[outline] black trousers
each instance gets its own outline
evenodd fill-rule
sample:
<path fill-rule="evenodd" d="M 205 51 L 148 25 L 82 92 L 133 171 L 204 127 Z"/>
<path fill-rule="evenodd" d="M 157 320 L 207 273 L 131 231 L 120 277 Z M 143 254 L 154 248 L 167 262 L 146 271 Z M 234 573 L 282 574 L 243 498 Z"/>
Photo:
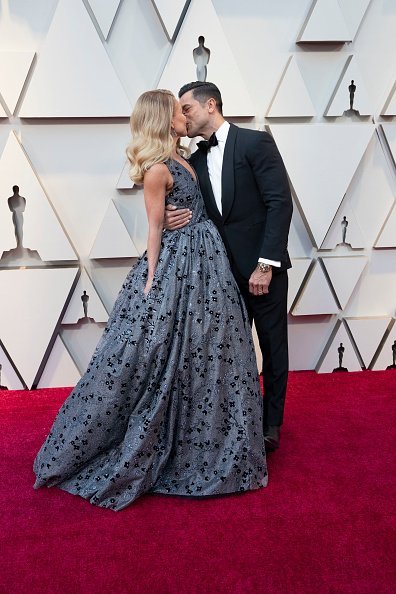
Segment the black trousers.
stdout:
<path fill-rule="evenodd" d="M 236 274 L 236 279 L 245 302 L 251 324 L 254 319 L 255 325 L 263 358 L 264 404 L 264 413 L 263 418 L 264 426 L 271 425 L 281 426 L 283 419 L 288 373 L 288 347 L 287 324 L 287 299 L 288 281 L 287 270 L 273 274 L 268 294 L 260 296 L 255 296 L 249 293 L 247 282 Z"/>

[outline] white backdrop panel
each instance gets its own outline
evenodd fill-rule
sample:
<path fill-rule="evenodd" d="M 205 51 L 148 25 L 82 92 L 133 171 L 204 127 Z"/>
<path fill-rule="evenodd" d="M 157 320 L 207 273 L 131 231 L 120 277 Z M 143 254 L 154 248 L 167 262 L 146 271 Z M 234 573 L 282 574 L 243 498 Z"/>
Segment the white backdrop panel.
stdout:
<path fill-rule="evenodd" d="M 342 309 L 345 308 L 367 263 L 367 258 L 363 256 L 354 256 L 348 257 L 337 256 L 333 257 L 323 257 L 322 260 L 330 279 L 332 285 Z"/>
<path fill-rule="evenodd" d="M 41 388 L 73 386 L 77 383 L 80 378 L 80 374 L 76 366 L 66 348 L 60 337 L 57 336 L 54 346 L 40 379 L 37 387 Z"/>
<path fill-rule="evenodd" d="M 297 62 L 295 56 L 291 56 L 287 63 L 276 93 L 271 104 L 270 108 L 267 113 L 267 117 L 311 117 L 315 115 L 315 109 L 313 105 Z"/>
<path fill-rule="evenodd" d="M 109 205 L 91 250 L 90 255 L 90 259 L 107 258 L 126 258 L 140 256 L 123 222 L 113 201 L 110 201 Z"/>
<path fill-rule="evenodd" d="M 108 35 L 116 14 L 118 8 L 121 0 L 87 0 L 93 12 L 95 18 L 99 26 L 104 38 L 107 39 Z"/>
<path fill-rule="evenodd" d="M 394 250 L 373 250 L 366 270 L 360 281 L 359 287 L 359 291 L 353 295 L 345 311 L 345 316 L 352 317 L 393 316 L 395 313 L 396 277 L 395 270 L 395 254 Z"/>
<path fill-rule="evenodd" d="M 338 0 L 316 0 L 313 4 L 313 9 L 298 38 L 298 42 L 346 42 L 352 40 L 352 35 L 348 29 L 343 15 L 339 5 Z"/>
<path fill-rule="evenodd" d="M 360 228 L 365 238 L 366 246 L 372 247 L 379 233 L 394 202 L 394 192 L 396 192 L 395 174 L 390 165 L 376 133 L 372 138 L 357 170 L 347 191 L 343 204 L 349 205 L 355 214 Z"/>
<path fill-rule="evenodd" d="M 0 52 L 0 93 L 6 103 L 11 114 L 15 114 L 15 109 L 34 57 L 34 52 Z"/>
<path fill-rule="evenodd" d="M 172 40 L 179 22 L 182 17 L 184 9 L 188 5 L 190 0 L 172 0 L 172 3 L 167 0 L 152 0 L 155 7 L 160 18 L 160 20 L 169 39 Z"/>
<path fill-rule="evenodd" d="M 308 315 L 338 314 L 339 308 L 335 300 L 319 261 L 317 261 L 310 272 L 299 298 L 293 308 L 291 313 L 295 316 Z"/>
<path fill-rule="evenodd" d="M 27 157 L 15 135 L 11 132 L 6 146 L 0 159 L 0 195 L 10 197 L 12 193 L 12 187 L 18 184 L 20 195 L 26 197 L 26 208 L 24 213 L 23 234 L 23 243 L 26 248 L 37 250 L 42 260 L 46 261 L 57 260 L 75 260 L 77 257 L 53 209 L 50 204 L 40 183 Z M 14 233 L 10 209 L 6 200 L 1 200 L 0 205 L 0 253 L 15 247 L 15 239 L 10 240 Z"/>
<path fill-rule="evenodd" d="M 23 137 L 24 145 L 37 173 L 81 258 L 87 258 L 109 203 L 109 199 L 117 196 L 116 184 L 125 159 L 125 149 L 130 139 L 130 132 L 128 124 L 114 121 L 110 123 L 93 124 L 81 123 L 33 124 L 23 127 Z"/>
<path fill-rule="evenodd" d="M 324 114 L 348 58 L 348 54 L 344 52 L 320 51 L 310 51 L 308 52 L 298 52 L 297 57 L 300 69 L 316 111 L 321 116 Z"/>
<path fill-rule="evenodd" d="M 390 95 L 387 100 L 383 109 L 382 114 L 388 116 L 395 116 L 396 114 L 396 81 L 392 88 Z"/>
<path fill-rule="evenodd" d="M 193 60 L 193 50 L 198 44 L 198 36 L 205 36 L 205 45 L 211 52 L 210 58 L 207 68 L 207 80 L 216 82 L 221 91 L 224 105 L 224 115 L 229 116 L 254 116 L 254 109 L 248 91 L 246 82 L 244 81 L 211 0 L 192 0 L 158 85 L 158 87 L 172 90 L 176 95 L 181 86 L 188 82 L 197 80 L 196 67 Z"/>
<path fill-rule="evenodd" d="M 316 365 L 330 336 L 335 324 L 335 316 L 323 315 L 325 316 L 309 316 L 297 317 L 289 316 L 288 337 L 289 335 L 289 357 L 291 370 L 298 370 L 315 369 Z"/>
<path fill-rule="evenodd" d="M 345 321 L 351 332 L 366 368 L 368 368 L 390 322 L 391 318 L 387 317 L 379 318 L 346 318 Z"/>
<path fill-rule="evenodd" d="M 354 38 L 364 18 L 366 12 L 371 0 L 338 0 L 344 18 L 348 28 L 353 38 Z"/>
<path fill-rule="evenodd" d="M 127 189 L 131 189 L 134 187 L 134 183 L 131 179 L 129 175 L 130 165 L 129 161 L 127 160 L 124 165 L 117 183 L 117 189 L 123 190 Z"/>
<path fill-rule="evenodd" d="M 91 117 L 129 116 L 131 109 L 130 103 L 115 72 L 92 22 L 81 0 L 60 0 L 43 47 L 39 53 L 37 65 L 20 111 L 21 117 Z"/>
<path fill-rule="evenodd" d="M 396 123 L 382 123 L 382 128 L 385 134 L 386 139 L 392 154 L 394 162 L 396 163 Z"/>
<path fill-rule="evenodd" d="M 80 319 L 84 317 L 84 312 L 82 296 L 85 290 L 88 296 L 87 307 L 88 312 L 87 316 L 94 319 L 97 322 L 107 322 L 108 314 L 92 282 L 85 269 L 83 269 L 72 296 L 67 309 L 62 320 L 62 324 L 72 324 L 77 323 Z"/>
<path fill-rule="evenodd" d="M 96 266 L 91 271 L 92 279 L 99 294 L 107 310 L 110 312 L 112 309 L 117 296 L 128 273 L 136 260 L 134 259 L 118 261 L 116 265 L 115 261 L 101 260 L 95 262 Z"/>
<path fill-rule="evenodd" d="M 361 230 L 356 216 L 348 201 L 344 200 L 341 205 L 321 246 L 321 249 L 336 249 L 337 246 L 343 242 L 343 231 L 345 223 L 347 223 L 345 237 L 345 243 L 349 245 L 351 249 L 363 249 L 368 246 L 366 239 Z"/>
<path fill-rule="evenodd" d="M 102 334 L 105 326 L 105 324 L 97 324 L 93 323 L 71 328 L 62 328 L 61 335 L 62 340 L 71 356 L 81 375 L 85 372 L 90 360 Z"/>
<path fill-rule="evenodd" d="M 345 71 L 339 83 L 333 99 L 325 115 L 328 116 L 341 116 L 350 109 L 350 98 L 349 87 L 353 79 L 356 89 L 354 94 L 353 109 L 358 111 L 360 116 L 366 116 L 373 113 L 373 107 L 359 66 L 355 56 L 351 56 Z"/>
<path fill-rule="evenodd" d="M 373 366 L 373 370 L 381 370 L 385 369 L 389 366 L 393 365 L 393 346 L 396 340 L 396 323 L 393 323 L 390 333 L 387 338 Z M 388 372 L 395 374 L 396 370 L 393 369 Z M 394 377 L 393 375 L 389 377 Z"/>
<path fill-rule="evenodd" d="M 0 364 L 2 365 L 1 376 L 1 380 L 0 385 L 6 387 L 10 390 L 23 390 L 24 386 L 15 371 L 8 358 L 4 352 L 0 344 Z M 0 399 L 1 397 L 1 391 L 0 393 Z"/>
<path fill-rule="evenodd" d="M 311 256 L 314 250 L 313 246 L 306 227 L 301 215 L 299 208 L 294 204 L 291 224 L 289 233 L 288 246 L 290 257 L 295 258 L 302 258 Z"/>
<path fill-rule="evenodd" d="M 289 311 L 294 301 L 301 286 L 311 263 L 311 259 L 305 258 L 301 259 L 292 259 L 292 267 L 288 271 L 289 284 L 288 293 L 288 311 Z"/>
<path fill-rule="evenodd" d="M 362 370 L 360 362 L 358 358 L 354 347 L 351 341 L 343 322 L 341 322 L 335 335 L 329 342 L 329 344 L 326 348 L 326 354 L 316 368 L 317 373 L 331 373 L 334 369 L 339 368 L 339 347 L 344 348 L 344 351 L 342 355 L 341 366 L 350 372 Z M 348 372 L 340 372 L 344 374 Z"/>
<path fill-rule="evenodd" d="M 50 340 L 52 336 L 77 272 L 77 268 L 45 269 L 1 270 L 0 313 L 0 338 L 27 385 L 31 387 Z"/>
<path fill-rule="evenodd" d="M 381 248 L 396 248 L 396 202 L 395 202 L 384 225 L 376 242 L 374 247 Z"/>
<path fill-rule="evenodd" d="M 271 124 L 270 127 L 285 163 L 288 173 L 317 245 L 321 245 L 323 240 L 374 131 L 374 127 L 370 124 L 350 124 L 337 126 L 301 124 Z"/>

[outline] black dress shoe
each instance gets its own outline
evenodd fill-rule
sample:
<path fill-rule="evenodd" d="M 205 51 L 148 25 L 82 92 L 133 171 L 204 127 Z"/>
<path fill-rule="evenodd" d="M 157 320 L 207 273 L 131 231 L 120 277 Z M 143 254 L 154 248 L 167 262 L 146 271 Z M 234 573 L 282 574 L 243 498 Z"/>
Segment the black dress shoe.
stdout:
<path fill-rule="evenodd" d="M 268 426 L 264 428 L 264 441 L 266 452 L 270 452 L 274 451 L 279 448 L 280 442 L 280 426 Z"/>

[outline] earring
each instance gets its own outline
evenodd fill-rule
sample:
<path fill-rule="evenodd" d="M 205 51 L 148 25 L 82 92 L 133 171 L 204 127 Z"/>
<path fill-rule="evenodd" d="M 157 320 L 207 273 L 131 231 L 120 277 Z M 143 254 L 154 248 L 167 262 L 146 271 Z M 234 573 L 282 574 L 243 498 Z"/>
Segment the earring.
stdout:
<path fill-rule="evenodd" d="M 172 137 L 175 138 L 178 136 L 177 133 L 173 127 L 171 127 L 171 131 L 170 132 Z"/>

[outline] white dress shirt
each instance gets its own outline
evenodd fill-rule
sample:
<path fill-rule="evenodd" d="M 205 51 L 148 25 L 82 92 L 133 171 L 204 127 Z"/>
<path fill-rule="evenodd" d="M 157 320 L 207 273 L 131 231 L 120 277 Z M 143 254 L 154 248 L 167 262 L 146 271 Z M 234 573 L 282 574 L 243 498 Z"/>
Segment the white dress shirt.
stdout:
<path fill-rule="evenodd" d="M 224 151 L 227 138 L 230 127 L 228 122 L 224 121 L 222 125 L 218 129 L 215 134 L 218 142 L 216 146 L 211 147 L 207 154 L 207 164 L 209 176 L 214 196 L 218 210 L 222 215 L 222 170 Z M 259 258 L 259 262 L 266 263 L 276 267 L 280 267 L 281 262 L 269 260 L 270 259 Z"/>
<path fill-rule="evenodd" d="M 228 122 L 225 121 L 216 132 L 216 136 L 218 143 L 216 146 L 211 147 L 207 154 L 207 163 L 210 180 L 217 207 L 221 215 L 222 213 L 222 168 L 224 152 L 226 142 L 230 126 Z"/>

